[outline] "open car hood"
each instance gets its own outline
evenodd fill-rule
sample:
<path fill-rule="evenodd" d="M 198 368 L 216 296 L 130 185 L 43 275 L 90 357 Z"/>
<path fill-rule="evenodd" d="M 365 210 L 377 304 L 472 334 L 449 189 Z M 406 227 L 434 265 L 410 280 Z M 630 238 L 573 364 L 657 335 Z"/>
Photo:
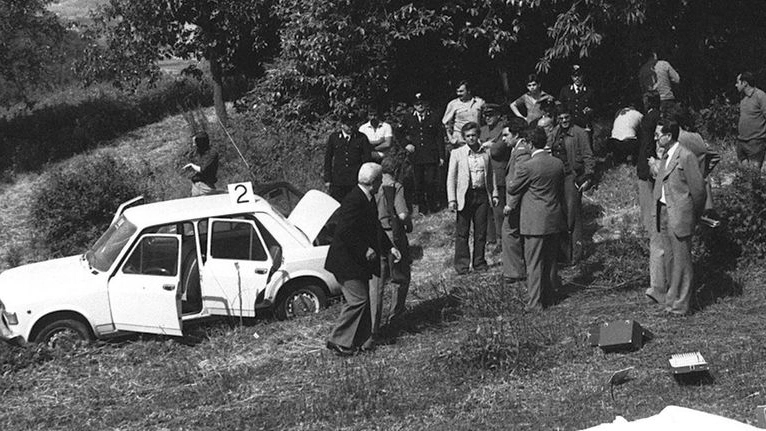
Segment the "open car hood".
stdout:
<path fill-rule="evenodd" d="M 309 190 L 298 203 L 289 216 L 288 220 L 308 237 L 309 241 L 313 242 L 332 215 L 341 206 L 338 202 L 328 195 L 317 190 Z"/>

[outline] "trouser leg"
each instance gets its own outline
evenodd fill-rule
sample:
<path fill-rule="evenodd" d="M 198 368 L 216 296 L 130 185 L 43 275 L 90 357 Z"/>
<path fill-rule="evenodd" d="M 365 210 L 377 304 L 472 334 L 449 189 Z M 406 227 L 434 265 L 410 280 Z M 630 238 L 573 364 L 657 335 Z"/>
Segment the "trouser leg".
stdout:
<path fill-rule="evenodd" d="M 519 214 L 518 210 L 514 210 L 509 216 L 505 217 L 502 224 L 502 260 L 503 276 L 508 279 L 520 279 L 526 277 L 526 271 L 524 259 L 523 239 L 519 232 Z"/>
<path fill-rule="evenodd" d="M 371 329 L 371 336 L 375 336 L 378 334 L 382 318 L 383 292 L 386 280 L 385 278 L 373 276 L 369 283 L 369 299 L 370 307 Z"/>
<path fill-rule="evenodd" d="M 343 305 L 335 327 L 330 337 L 329 341 L 343 347 L 351 348 L 361 346 L 370 335 L 371 325 L 371 319 L 369 301 L 368 280 L 343 280 L 341 290 L 346 301 Z"/>
<path fill-rule="evenodd" d="M 527 290 L 528 296 L 526 309 L 538 311 L 542 309 L 542 291 L 544 264 L 543 261 L 543 244 L 544 240 L 542 236 L 524 236 L 524 252 L 526 264 L 527 280 Z"/>
<path fill-rule="evenodd" d="M 487 240 L 487 226 L 489 225 L 490 207 L 486 191 L 482 190 L 475 190 L 472 199 L 474 208 L 473 225 L 473 258 L 472 260 L 474 269 L 478 269 L 487 267 L 485 255 L 485 251 Z"/>
<path fill-rule="evenodd" d="M 470 252 L 468 242 L 471 220 L 473 217 L 473 207 L 466 196 L 466 202 L 463 210 L 457 211 L 456 216 L 455 239 L 455 249 L 454 264 L 455 270 L 459 273 L 463 273 L 469 271 L 470 261 Z"/>

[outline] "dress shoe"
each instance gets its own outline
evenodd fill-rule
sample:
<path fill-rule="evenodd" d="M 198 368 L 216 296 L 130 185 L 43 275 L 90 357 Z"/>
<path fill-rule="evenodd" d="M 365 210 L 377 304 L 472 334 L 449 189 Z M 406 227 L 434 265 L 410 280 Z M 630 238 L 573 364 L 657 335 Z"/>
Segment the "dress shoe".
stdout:
<path fill-rule="evenodd" d="M 660 293 L 655 289 L 651 287 L 645 291 L 645 296 L 652 302 L 659 304 L 663 304 L 665 299 L 664 295 Z"/>
<path fill-rule="evenodd" d="M 352 356 L 356 353 L 356 349 L 342 346 L 336 344 L 330 341 L 327 341 L 326 347 L 330 350 L 337 356 Z"/>

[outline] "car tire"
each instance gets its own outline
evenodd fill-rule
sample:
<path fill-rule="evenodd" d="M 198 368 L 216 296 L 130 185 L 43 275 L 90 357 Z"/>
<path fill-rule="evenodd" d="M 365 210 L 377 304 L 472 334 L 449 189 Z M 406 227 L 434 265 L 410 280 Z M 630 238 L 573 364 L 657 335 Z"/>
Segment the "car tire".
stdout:
<path fill-rule="evenodd" d="M 38 332 L 33 341 L 37 343 L 44 344 L 51 348 L 55 349 L 70 350 L 79 346 L 87 344 L 93 341 L 94 337 L 90 329 L 86 324 L 79 320 L 71 319 L 56 320 L 46 325 Z"/>
<path fill-rule="evenodd" d="M 317 313 L 327 305 L 327 297 L 323 288 L 313 283 L 305 283 L 286 287 L 287 289 L 281 297 L 276 306 L 275 313 L 276 317 L 280 320 L 284 320 Z"/>

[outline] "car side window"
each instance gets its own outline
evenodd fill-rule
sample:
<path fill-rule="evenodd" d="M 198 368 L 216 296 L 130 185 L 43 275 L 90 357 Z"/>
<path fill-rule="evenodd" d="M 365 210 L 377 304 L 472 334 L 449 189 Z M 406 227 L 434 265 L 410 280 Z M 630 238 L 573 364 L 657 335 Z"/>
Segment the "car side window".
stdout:
<path fill-rule="evenodd" d="M 246 221 L 225 221 L 217 220 L 212 222 L 211 243 L 211 257 L 219 259 L 266 261 L 268 256 L 263 244 L 257 232 L 252 224 Z"/>
<path fill-rule="evenodd" d="M 165 276 L 176 276 L 178 272 L 178 266 L 179 242 L 175 237 L 153 236 L 144 236 L 139 242 L 123 266 L 122 272 L 126 274 L 156 275 Z"/>

